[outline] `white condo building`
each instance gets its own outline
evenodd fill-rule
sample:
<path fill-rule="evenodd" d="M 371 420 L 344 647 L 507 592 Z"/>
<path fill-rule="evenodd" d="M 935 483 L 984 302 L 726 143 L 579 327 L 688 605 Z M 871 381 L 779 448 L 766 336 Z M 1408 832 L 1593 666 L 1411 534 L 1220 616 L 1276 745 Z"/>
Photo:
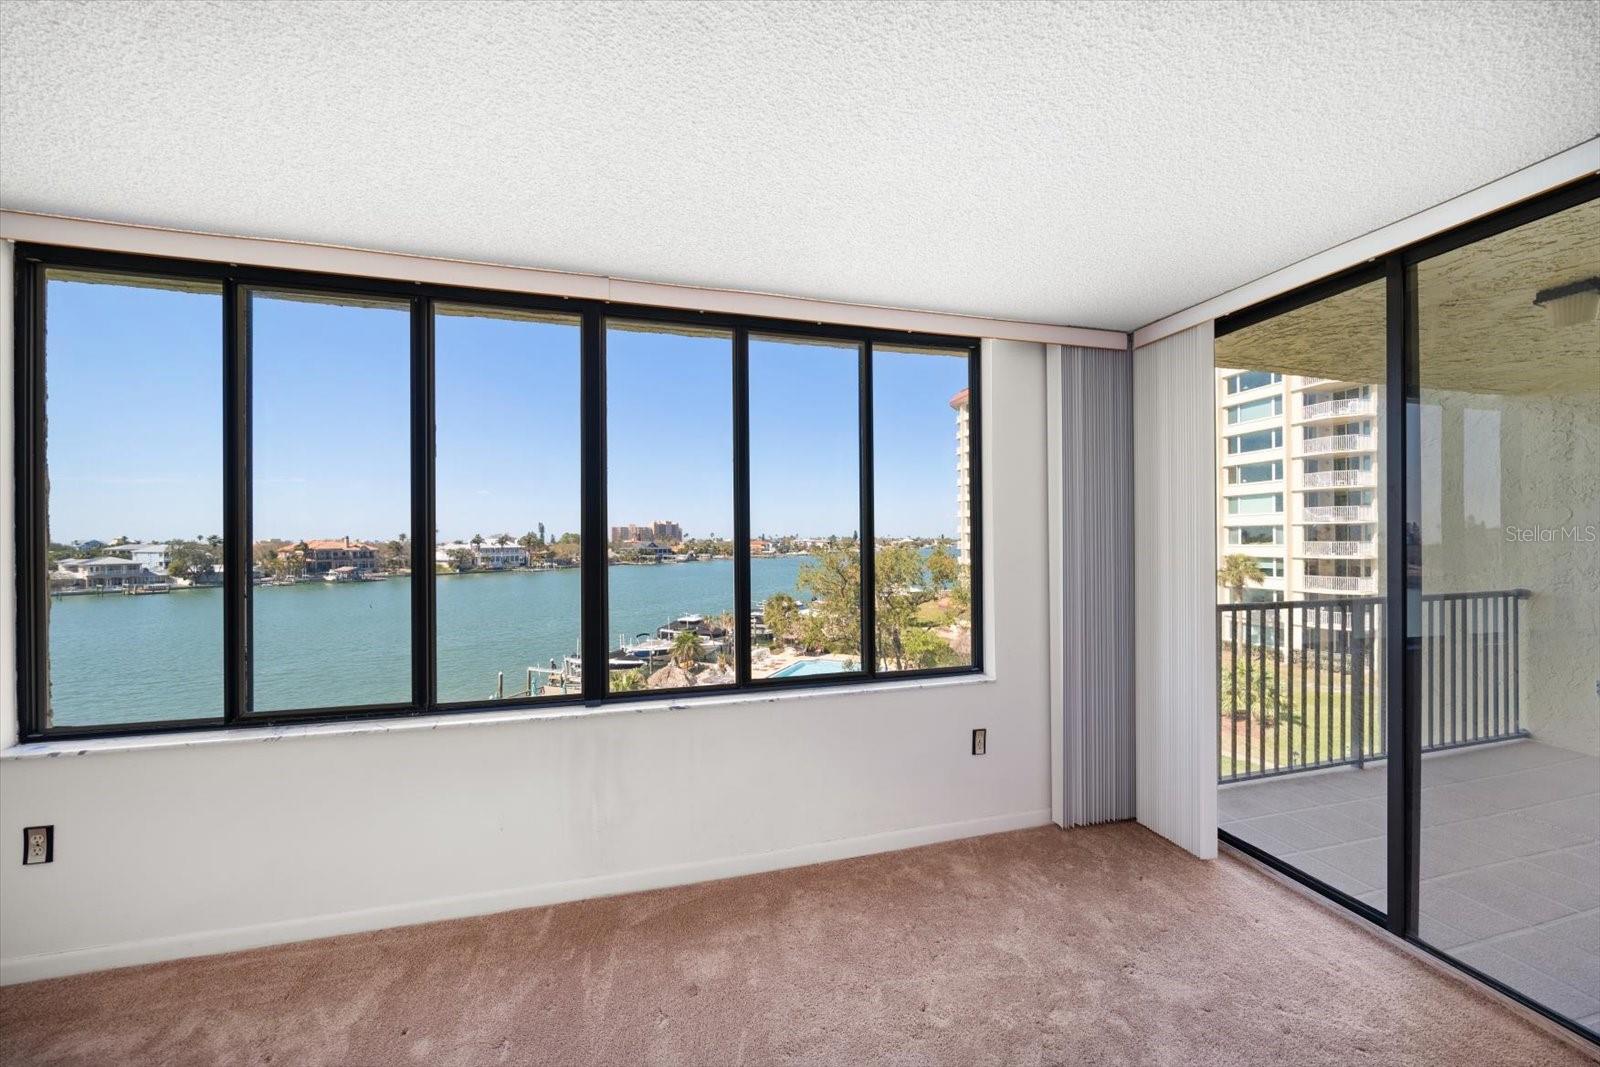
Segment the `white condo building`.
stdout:
<path fill-rule="evenodd" d="M 1238 554 L 1254 557 L 1265 577 L 1261 584 L 1245 588 L 1245 600 L 1295 600 L 1378 595 L 1381 591 L 1379 534 L 1382 522 L 1381 387 L 1264 371 L 1219 369 L 1217 373 L 1217 560 Z"/>
<path fill-rule="evenodd" d="M 970 488 L 970 456 L 969 441 L 970 433 L 969 390 L 963 389 L 951 398 L 950 405 L 956 414 L 957 525 L 958 533 L 958 559 L 961 565 L 970 567 L 971 559 Z"/>

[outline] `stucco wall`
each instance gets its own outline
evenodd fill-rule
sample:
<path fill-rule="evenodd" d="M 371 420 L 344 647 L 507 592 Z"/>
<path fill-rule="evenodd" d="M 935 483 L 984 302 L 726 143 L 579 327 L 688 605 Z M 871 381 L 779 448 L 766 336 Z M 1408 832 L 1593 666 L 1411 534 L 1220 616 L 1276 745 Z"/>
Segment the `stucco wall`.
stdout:
<path fill-rule="evenodd" d="M 1522 606 L 1520 677 L 1523 723 L 1539 740 L 1586 754 L 1600 754 L 1600 522 L 1600 394 L 1592 392 L 1558 396 L 1469 394 L 1424 389 L 1423 483 L 1437 476 L 1437 491 L 1423 490 L 1423 591 L 1442 592 L 1524 588 L 1532 593 Z"/>

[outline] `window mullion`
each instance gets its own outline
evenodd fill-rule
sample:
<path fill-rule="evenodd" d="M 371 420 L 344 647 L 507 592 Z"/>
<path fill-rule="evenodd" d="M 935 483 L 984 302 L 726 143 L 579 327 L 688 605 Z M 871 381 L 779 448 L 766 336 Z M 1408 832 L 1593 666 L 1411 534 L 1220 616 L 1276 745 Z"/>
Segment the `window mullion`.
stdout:
<path fill-rule="evenodd" d="M 747 327 L 737 327 L 733 335 L 733 371 L 732 375 L 734 507 L 733 553 L 735 562 L 734 617 L 736 681 L 739 686 L 747 686 L 751 680 L 752 641 L 751 636 L 750 474 L 749 407 L 749 335 Z"/>
<path fill-rule="evenodd" d="M 969 352 L 968 373 L 968 416 L 966 450 L 968 497 L 967 533 L 969 548 L 968 586 L 971 645 L 971 667 L 984 670 L 983 559 L 984 484 L 982 475 L 983 397 L 981 386 L 982 356 L 981 343 L 976 343 Z"/>
<path fill-rule="evenodd" d="M 861 649 L 861 669 L 864 677 L 869 679 L 877 676 L 875 569 L 873 421 L 873 345 L 869 338 L 860 348 L 859 401 L 860 462 L 859 477 L 860 505 L 859 509 L 858 554 L 860 583 Z"/>
<path fill-rule="evenodd" d="M 605 329 L 603 313 L 598 308 L 584 311 L 582 331 L 581 407 L 580 432 L 582 443 L 581 477 L 582 485 L 580 544 L 582 697 L 587 704 L 595 704 L 605 698 L 608 688 L 608 614 L 606 463 Z"/>
<path fill-rule="evenodd" d="M 423 296 L 411 303 L 412 417 L 412 523 L 412 570 L 411 583 L 413 702 L 420 708 L 432 708 L 437 702 L 436 628 L 434 546 L 436 532 L 435 509 L 436 492 L 435 477 L 434 313 L 432 299 Z"/>
<path fill-rule="evenodd" d="M 251 455 L 250 414 L 251 396 L 249 295 L 233 277 L 224 281 L 223 299 L 224 453 L 224 675 L 225 679 L 224 722 L 236 723 L 249 713 L 251 706 L 251 581 L 253 574 L 251 504 Z"/>
<path fill-rule="evenodd" d="M 17 254 L 13 261 L 15 273 L 15 329 L 16 509 L 16 564 L 18 577 L 17 660 L 19 726 L 23 739 L 46 732 L 50 726 L 49 689 L 49 579 L 45 412 L 45 282 L 43 265 Z"/>

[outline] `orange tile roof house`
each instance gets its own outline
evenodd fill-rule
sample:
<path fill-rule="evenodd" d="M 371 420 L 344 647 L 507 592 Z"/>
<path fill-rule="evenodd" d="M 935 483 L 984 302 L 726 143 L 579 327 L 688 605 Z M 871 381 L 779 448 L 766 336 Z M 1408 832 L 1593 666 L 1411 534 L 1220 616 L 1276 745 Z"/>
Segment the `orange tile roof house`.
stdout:
<path fill-rule="evenodd" d="M 377 546 L 367 542 L 353 541 L 348 537 L 341 539 L 314 539 L 283 546 L 277 552 L 279 559 L 286 559 L 296 554 L 301 544 L 305 546 L 305 574 L 323 574 L 338 567 L 353 566 L 359 574 L 374 570 L 377 566 Z"/>

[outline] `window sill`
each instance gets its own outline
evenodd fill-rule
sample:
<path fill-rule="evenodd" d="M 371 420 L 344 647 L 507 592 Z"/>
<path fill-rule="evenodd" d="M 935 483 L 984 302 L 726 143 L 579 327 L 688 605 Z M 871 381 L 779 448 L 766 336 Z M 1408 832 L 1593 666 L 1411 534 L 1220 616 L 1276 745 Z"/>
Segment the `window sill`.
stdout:
<path fill-rule="evenodd" d="M 181 749 L 193 747 L 281 741 L 291 739 L 482 727 L 521 723 L 661 713 L 702 708 L 731 707 L 860 696 L 896 692 L 991 684 L 996 680 L 988 673 L 763 692 L 752 691 L 670 700 L 656 699 L 597 706 L 566 705 L 549 708 L 524 707 L 505 710 L 484 709 L 424 716 L 393 717 L 323 723 L 280 724 L 100 738 L 68 739 L 20 743 L 0 751 L 0 761 L 52 758 L 110 752 Z"/>

